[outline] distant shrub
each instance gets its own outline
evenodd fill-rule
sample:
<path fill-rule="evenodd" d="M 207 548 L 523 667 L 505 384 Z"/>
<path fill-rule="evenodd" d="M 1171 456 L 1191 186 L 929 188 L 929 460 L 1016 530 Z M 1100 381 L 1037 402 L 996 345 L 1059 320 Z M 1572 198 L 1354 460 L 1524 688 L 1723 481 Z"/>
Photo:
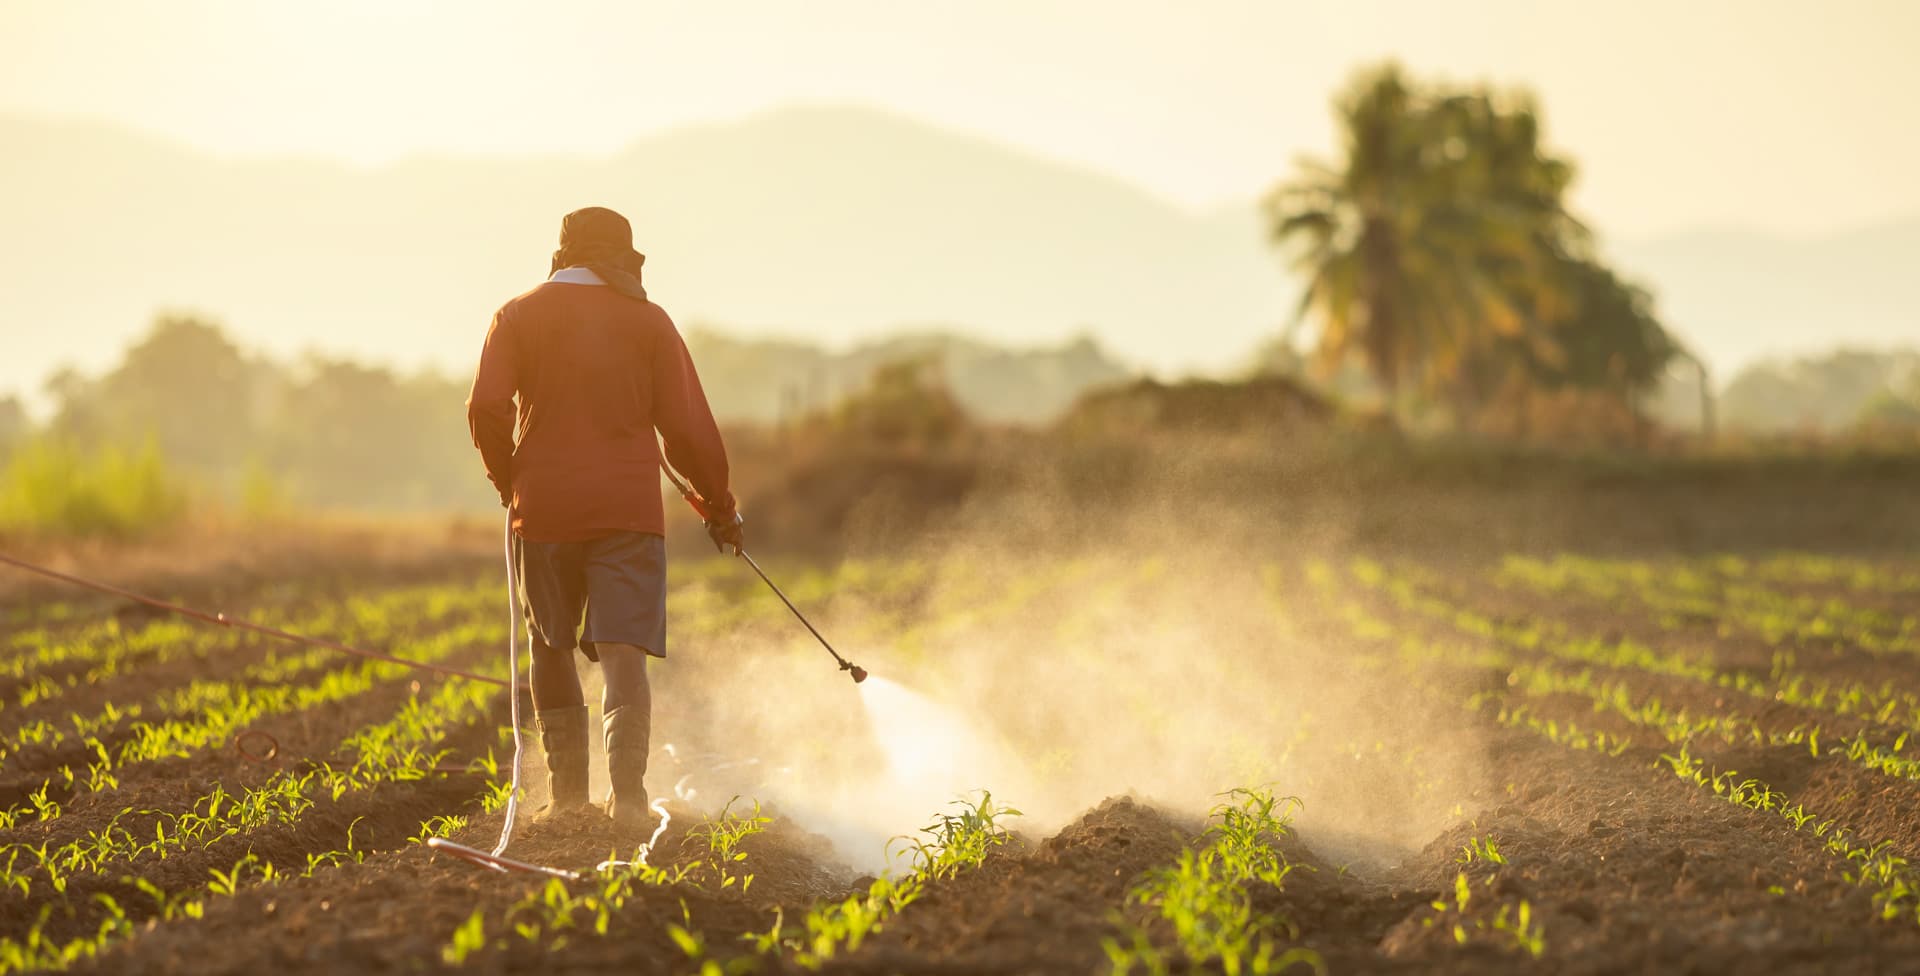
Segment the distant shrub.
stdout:
<path fill-rule="evenodd" d="M 1915 394 L 1910 396 L 1902 396 L 1889 391 L 1882 391 L 1863 407 L 1855 427 L 1868 432 L 1909 432 L 1920 431 L 1920 389 L 1916 389 Z"/>
<path fill-rule="evenodd" d="M 272 522 L 284 519 L 294 511 L 295 506 L 286 484 L 257 459 L 249 461 L 241 477 L 238 491 L 239 511 L 243 518 L 254 523 Z"/>
<path fill-rule="evenodd" d="M 1514 382 L 1479 410 L 1469 428 L 1477 433 L 1510 442 L 1552 445 L 1582 449 L 1633 449 L 1647 446 L 1654 433 L 1652 426 L 1630 401 L 1613 392 L 1569 386 L 1552 389 L 1540 389 Z"/>
<path fill-rule="evenodd" d="M 941 378 L 937 361 L 923 356 L 886 363 L 876 368 L 866 389 L 843 400 L 821 420 L 831 434 L 868 446 L 906 446 L 935 447 L 949 445 L 964 437 L 972 425 L 968 416 Z"/>
<path fill-rule="evenodd" d="M 1241 381 L 1190 379 L 1168 384 L 1148 378 L 1084 394 L 1060 422 L 1061 429 L 1071 432 L 1141 432 L 1158 430 L 1191 433 L 1228 433 L 1240 431 L 1267 431 L 1324 427 L 1333 419 L 1336 411 L 1330 402 L 1289 377 L 1264 375 Z"/>
<path fill-rule="evenodd" d="M 14 450 L 0 474 L 0 532 L 61 537 L 132 537 L 176 525 L 188 510 L 188 492 L 183 482 L 167 467 L 156 444 L 151 441 L 134 450 L 110 444 L 89 450 L 57 439 L 34 439 Z"/>

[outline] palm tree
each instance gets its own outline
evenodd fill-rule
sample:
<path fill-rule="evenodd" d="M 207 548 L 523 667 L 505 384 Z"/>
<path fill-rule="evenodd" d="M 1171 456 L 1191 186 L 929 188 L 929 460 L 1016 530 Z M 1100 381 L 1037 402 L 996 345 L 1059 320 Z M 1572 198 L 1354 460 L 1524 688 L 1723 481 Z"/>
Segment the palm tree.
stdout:
<path fill-rule="evenodd" d="M 1340 99 L 1336 110 L 1344 125 L 1346 166 L 1339 169 L 1314 160 L 1301 161 L 1302 175 L 1274 191 L 1267 202 L 1276 244 L 1297 247 L 1297 265 L 1308 279 L 1298 316 L 1317 312 L 1322 322 L 1317 351 L 1325 367 L 1358 350 L 1392 400 L 1410 356 L 1411 331 L 1421 326 L 1411 320 L 1425 301 L 1427 288 L 1401 258 L 1418 226 L 1418 205 L 1429 177 L 1421 163 L 1421 121 L 1414 96 L 1393 64 Z"/>
<path fill-rule="evenodd" d="M 1568 354 L 1554 325 L 1577 314 L 1582 280 L 1570 272 L 1593 264 L 1591 234 L 1566 209 L 1563 201 L 1574 174 L 1573 166 L 1543 149 L 1538 111 L 1530 95 L 1479 90 L 1440 97 L 1434 108 L 1450 144 L 1465 147 L 1456 176 L 1456 205 L 1475 214 L 1476 240 L 1468 247 L 1475 267 L 1465 278 L 1484 291 L 1469 298 L 1479 317 L 1455 346 L 1457 357 L 1436 365 L 1434 380 L 1450 385 L 1456 420 L 1464 424 L 1498 388 L 1519 380 L 1529 364 L 1560 365 Z"/>
<path fill-rule="evenodd" d="M 1544 343 L 1532 326 L 1561 301 L 1543 267 L 1557 257 L 1583 248 L 1586 234 L 1560 204 L 1573 170 L 1540 150 L 1538 116 L 1529 100 L 1481 91 L 1435 96 L 1414 89 L 1396 64 L 1364 72 L 1335 103 L 1344 145 L 1341 165 L 1304 160 L 1298 177 L 1278 187 L 1265 201 L 1277 245 L 1290 250 L 1308 282 L 1297 315 L 1319 319 L 1318 356 L 1324 369 L 1356 353 L 1363 357 L 1393 405 L 1410 383 L 1428 391 L 1471 394 L 1473 385 L 1459 382 L 1470 360 L 1499 336 Z"/>

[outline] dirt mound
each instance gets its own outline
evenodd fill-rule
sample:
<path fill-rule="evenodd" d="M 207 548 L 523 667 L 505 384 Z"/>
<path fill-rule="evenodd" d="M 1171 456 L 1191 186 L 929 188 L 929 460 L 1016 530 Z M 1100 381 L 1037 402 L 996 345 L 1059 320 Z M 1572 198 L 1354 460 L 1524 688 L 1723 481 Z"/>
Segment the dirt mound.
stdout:
<path fill-rule="evenodd" d="M 537 875 L 493 873 L 423 846 L 402 844 L 388 851 L 317 875 L 243 890 L 236 897 L 211 901 L 198 921 L 179 920 L 137 935 L 79 971 L 125 973 L 363 972 L 408 969 L 440 958 L 453 933 L 477 910 L 495 927 L 525 898 L 542 898 L 551 881 Z M 502 948 L 475 957 L 482 971 L 544 968 L 563 962 L 566 967 L 672 974 L 686 969 L 686 954 L 669 935 L 669 925 L 714 933 L 765 931 L 782 904 L 797 912 L 818 899 L 843 897 L 850 889 L 850 871 L 818 856 L 827 850 L 827 841 L 778 820 L 742 844 L 754 880 L 722 889 L 710 880 L 642 888 L 608 919 L 609 939 L 584 934 L 554 946 L 509 937 Z M 609 856 L 632 857 L 638 841 L 619 832 L 595 809 L 522 825 L 509 854 L 518 859 L 587 871 Z M 684 867 L 698 873 L 708 852 L 694 810 L 670 806 L 671 819 L 648 861 L 669 871 Z M 484 850 L 492 848 L 500 820 L 491 816 L 455 834 L 458 842 Z M 599 882 L 590 880 L 564 885 L 576 895 L 599 891 Z M 729 943 L 715 948 L 729 954 L 740 950 Z"/>
<path fill-rule="evenodd" d="M 1148 869 L 1169 862 L 1197 831 L 1198 824 L 1185 824 L 1123 795 L 1107 799 L 1054 836 L 1038 844 L 1022 841 L 1001 849 L 981 867 L 929 886 L 925 895 L 854 956 L 829 965 L 824 972 L 852 973 L 921 971 L 935 959 L 943 972 L 1060 973 L 1095 971 L 1106 961 L 1100 942 L 1112 933 L 1111 919 L 1130 886 Z"/>

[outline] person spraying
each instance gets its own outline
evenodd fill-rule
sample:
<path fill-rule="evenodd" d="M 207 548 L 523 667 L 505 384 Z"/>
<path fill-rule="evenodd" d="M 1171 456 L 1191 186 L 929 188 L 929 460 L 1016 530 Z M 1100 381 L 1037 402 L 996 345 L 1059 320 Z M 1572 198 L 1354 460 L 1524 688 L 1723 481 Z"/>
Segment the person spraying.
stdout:
<path fill-rule="evenodd" d="M 744 539 L 729 480 L 725 447 L 686 345 L 666 312 L 649 300 L 640 279 L 645 256 L 634 250 L 630 222 L 609 208 L 589 207 L 565 215 L 548 280 L 505 303 L 491 319 L 468 404 L 470 430 L 490 480 L 510 514 L 510 549 L 531 649 L 531 692 L 546 762 L 551 801 L 535 819 L 588 809 L 589 714 L 575 665 L 576 651 L 599 663 L 603 671 L 602 732 L 612 792 L 605 812 L 624 833 L 651 828 L 645 781 L 650 743 L 651 700 L 646 659 L 667 656 L 664 514 L 658 476 L 663 458 L 683 475 L 700 499 L 709 534 L 717 546 L 740 552 Z"/>

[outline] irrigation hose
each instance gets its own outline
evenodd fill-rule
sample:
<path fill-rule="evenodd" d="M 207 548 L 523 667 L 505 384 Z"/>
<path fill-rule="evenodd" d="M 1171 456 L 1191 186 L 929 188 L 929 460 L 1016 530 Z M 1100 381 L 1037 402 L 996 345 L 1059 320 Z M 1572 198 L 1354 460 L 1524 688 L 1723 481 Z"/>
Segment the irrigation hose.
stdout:
<path fill-rule="evenodd" d="M 507 600 L 509 607 L 509 652 L 510 678 L 508 682 L 514 751 L 511 768 L 511 788 L 505 808 L 502 829 L 497 843 L 490 855 L 495 859 L 501 859 L 509 844 L 515 824 L 521 785 L 523 758 L 523 734 L 520 716 L 518 637 L 522 624 L 521 606 L 518 595 L 518 575 L 513 549 L 512 515 L 510 511 L 506 516 L 503 544 L 507 573 Z M 503 872 L 512 868 L 490 865 Z"/>
<path fill-rule="evenodd" d="M 490 854 L 439 838 L 430 838 L 429 846 L 499 872 L 528 871 L 575 879 L 579 874 L 505 858 L 516 824 L 523 769 L 524 740 L 520 713 L 518 636 L 523 625 L 513 547 L 512 513 L 507 514 L 502 547 L 507 570 L 507 594 L 509 609 L 509 679 L 503 680 L 452 667 L 411 660 L 232 618 L 222 612 L 211 613 L 63 572 L 0 553 L 0 562 L 38 575 L 197 620 L 291 642 L 508 688 L 514 747 L 510 785 L 501 832 Z M 864 681 L 868 672 L 841 656 L 749 554 L 737 546 L 734 551 L 758 576 L 856 683 Z M 706 513 L 699 497 L 662 461 L 662 470 L 704 521 Z M 234 744 L 248 761 L 264 762 L 277 756 L 279 744 L 261 732 L 272 744 L 262 753 L 252 753 L 240 742 L 249 735 L 244 731 Z M 642 847 L 636 860 L 642 864 L 669 821 L 662 799 L 649 806 L 663 818 L 647 844 Z M 634 862 L 610 861 L 596 866 L 601 869 Z"/>
<path fill-rule="evenodd" d="M 509 610 L 509 688 L 514 747 L 510 787 L 501 832 L 490 854 L 440 838 L 429 839 L 429 847 L 464 858 L 474 864 L 501 872 L 528 871 L 566 878 L 579 878 L 577 873 L 505 858 L 516 822 L 523 766 L 524 743 L 520 714 L 518 638 L 523 623 L 518 591 L 518 572 L 513 550 L 512 513 L 508 514 L 505 525 L 504 542 Z M 849 671 L 857 684 L 864 681 L 868 672 L 841 656 L 807 618 L 742 547 L 734 547 L 734 554 L 742 558 L 832 657 L 843 671 Z M 649 853 L 671 820 L 661 797 L 649 805 L 662 818 L 647 843 L 640 848 L 634 862 L 611 860 L 595 865 L 598 872 L 615 866 L 646 865 Z M 705 521 L 708 515 L 700 497 L 662 459 L 660 468 L 698 515 Z"/>
<path fill-rule="evenodd" d="M 271 733 L 259 728 L 247 728 L 236 734 L 233 740 L 234 751 L 246 762 L 263 765 L 273 763 L 279 759 L 282 749 L 278 739 Z M 338 756 L 306 756 L 293 761 L 319 765 L 323 764 L 350 768 L 355 763 L 354 759 Z M 470 765 L 451 763 L 437 763 L 428 768 L 431 772 L 446 774 L 472 774 L 480 772 Z"/>
<path fill-rule="evenodd" d="M 232 618 L 222 612 L 207 612 L 52 569 L 0 552 L 0 563 L 54 580 L 117 597 L 196 620 L 255 633 L 282 640 L 507 688 L 510 695 L 510 710 L 515 744 L 511 785 L 501 835 L 491 854 L 438 838 L 429 838 L 428 846 L 500 872 L 530 872 L 577 881 L 579 873 L 510 859 L 503 856 L 515 824 L 522 771 L 523 748 L 519 703 L 518 633 L 522 625 L 517 590 L 517 575 L 512 556 L 511 516 L 506 523 L 505 548 L 508 576 L 510 679 L 504 680 L 456 668 L 402 658 Z M 246 729 L 236 739 L 235 746 L 246 760 L 259 763 L 277 758 L 279 746 L 268 733 Z M 244 743 L 262 737 L 270 744 L 262 751 L 249 750 Z M 665 825 L 665 819 L 653 836 L 656 840 Z M 643 848 L 639 858 L 643 864 L 647 853 Z"/>
<path fill-rule="evenodd" d="M 523 767 L 524 745 L 520 713 L 518 639 L 523 624 L 522 609 L 518 593 L 518 571 L 513 550 L 512 516 L 510 512 L 506 519 L 503 545 L 507 571 L 507 598 L 509 606 L 509 661 L 511 678 L 508 682 L 514 747 L 510 787 L 499 839 L 490 853 L 441 838 L 429 838 L 427 844 L 432 849 L 464 859 L 478 866 L 503 873 L 521 872 L 539 874 L 569 880 L 578 880 L 582 873 L 504 857 L 516 825 Z M 652 850 L 672 818 L 659 798 L 648 807 L 660 817 L 660 821 L 646 843 L 639 848 L 633 861 L 609 860 L 598 863 L 594 871 L 605 871 L 615 867 L 645 865 Z"/>
<path fill-rule="evenodd" d="M 277 639 L 382 661 L 406 667 L 503 687 L 511 686 L 508 681 L 456 668 L 401 658 L 389 654 L 357 648 L 329 640 L 310 637 L 230 617 L 222 612 L 210 613 L 144 595 L 115 586 L 68 574 L 0 553 L 0 562 L 41 576 L 142 604 L 179 615 L 233 629 L 248 631 Z"/>
<path fill-rule="evenodd" d="M 460 669 L 402 658 L 232 618 L 222 612 L 208 612 L 66 573 L 0 552 L 0 563 L 54 580 L 120 598 L 199 621 L 247 631 L 282 640 L 507 688 L 514 741 L 511 781 L 500 837 L 490 854 L 439 838 L 429 838 L 428 846 L 499 872 L 528 872 L 578 880 L 580 873 L 504 858 L 516 824 L 523 769 L 524 748 L 519 696 L 519 634 L 523 625 L 517 591 L 518 581 L 512 546 L 512 515 L 506 518 L 503 549 L 507 570 L 510 679 L 504 680 Z M 279 745 L 268 732 L 248 729 L 236 736 L 235 747 L 249 762 L 268 762 L 278 757 Z M 597 866 L 599 870 L 638 863 L 642 865 L 670 819 L 661 799 L 650 805 L 662 820 L 634 861 L 606 861 Z M 268 744 L 262 749 L 248 749 L 248 743 L 261 738 Z"/>

